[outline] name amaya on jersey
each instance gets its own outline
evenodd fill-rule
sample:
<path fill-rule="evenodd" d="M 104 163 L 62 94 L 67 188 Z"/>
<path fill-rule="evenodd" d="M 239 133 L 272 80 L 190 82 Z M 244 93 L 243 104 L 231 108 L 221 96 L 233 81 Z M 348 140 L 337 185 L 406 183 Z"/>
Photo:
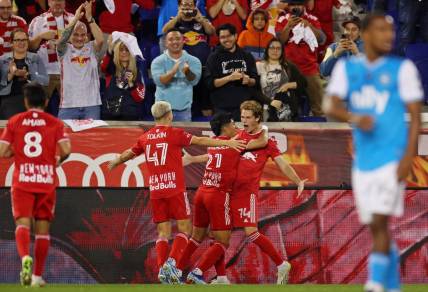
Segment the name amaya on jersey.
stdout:
<path fill-rule="evenodd" d="M 399 161 L 403 157 L 407 144 L 408 129 L 405 120 L 406 104 L 419 101 L 423 98 L 423 92 L 417 70 L 413 63 L 409 60 L 396 57 L 383 57 L 370 64 L 365 57 L 354 57 L 340 60 L 334 68 L 330 82 L 327 88 L 327 95 L 336 96 L 347 102 L 349 111 L 356 114 L 373 116 L 374 120 L 374 128 L 370 131 L 363 131 L 357 127 L 353 129 L 356 156 L 354 163 L 356 168 L 364 171 L 376 169 L 390 162 Z"/>

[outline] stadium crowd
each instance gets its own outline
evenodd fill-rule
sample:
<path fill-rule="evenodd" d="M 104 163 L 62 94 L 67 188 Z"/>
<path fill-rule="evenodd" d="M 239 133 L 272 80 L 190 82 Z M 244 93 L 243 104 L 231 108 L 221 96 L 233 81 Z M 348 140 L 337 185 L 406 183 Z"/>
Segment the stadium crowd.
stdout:
<path fill-rule="evenodd" d="M 416 41 L 428 42 L 427 29 L 428 1 L 397 0 L 398 6 L 390 4 L 397 1 L 313 0 L 112 0 L 72 1 L 62 0 L 0 0 L 0 119 L 6 119 L 25 110 L 21 86 L 31 80 L 43 85 L 49 99 L 48 112 L 63 119 L 152 120 L 150 109 L 154 101 L 167 100 L 172 106 L 176 121 L 208 121 L 214 112 L 230 112 L 239 121 L 239 105 L 246 100 L 256 100 L 263 104 L 267 121 L 325 121 L 321 106 L 325 85 L 338 58 L 362 54 L 363 47 L 360 38 L 360 17 L 370 9 L 389 11 L 397 20 L 396 54 L 404 55 L 409 44 Z"/>

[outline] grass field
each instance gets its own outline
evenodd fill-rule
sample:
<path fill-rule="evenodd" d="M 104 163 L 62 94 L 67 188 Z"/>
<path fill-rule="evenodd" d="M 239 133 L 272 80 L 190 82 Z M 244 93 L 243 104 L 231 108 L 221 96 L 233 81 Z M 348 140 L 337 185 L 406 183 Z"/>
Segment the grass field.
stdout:
<path fill-rule="evenodd" d="M 362 285 L 285 285 L 281 286 L 273 285 L 231 285 L 227 286 L 219 285 L 209 285 L 205 286 L 197 285 L 170 286 L 164 285 L 49 285 L 43 288 L 25 288 L 18 285 L 10 285 L 0 284 L 0 291 L 11 292 L 20 291 L 25 292 L 36 291 L 49 292 L 53 291 L 66 292 L 131 292 L 135 291 L 160 292 L 185 292 L 189 291 L 232 292 L 254 292 L 258 291 L 265 292 L 283 291 L 292 292 L 351 292 L 363 292 Z M 428 285 L 404 285 L 402 292 L 428 292 Z"/>

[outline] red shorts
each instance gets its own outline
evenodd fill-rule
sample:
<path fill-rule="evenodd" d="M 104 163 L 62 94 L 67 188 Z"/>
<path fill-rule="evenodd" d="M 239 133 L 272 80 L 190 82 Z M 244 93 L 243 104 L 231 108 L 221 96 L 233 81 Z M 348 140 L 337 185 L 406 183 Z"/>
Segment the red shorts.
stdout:
<path fill-rule="evenodd" d="M 231 230 L 231 222 L 229 202 L 229 194 L 225 192 L 214 190 L 210 191 L 197 189 L 198 190 L 194 198 L 194 212 L 193 225 L 197 227 L 204 228 L 210 227 L 210 229 L 216 231 L 227 230 Z"/>
<path fill-rule="evenodd" d="M 152 208 L 153 214 L 153 223 L 160 223 L 170 221 L 171 219 L 180 220 L 188 219 L 190 216 L 190 206 L 187 195 L 187 192 L 183 192 L 171 197 L 158 199 L 151 199 Z"/>
<path fill-rule="evenodd" d="M 49 193 L 39 193 L 27 192 L 21 189 L 11 188 L 12 200 L 12 207 L 13 217 L 16 219 L 24 217 L 30 218 L 34 218 L 37 220 L 46 220 L 51 221 L 54 217 L 55 206 L 56 200 L 56 194 L 55 189 Z"/>
<path fill-rule="evenodd" d="M 257 227 L 258 219 L 258 210 L 257 203 L 258 205 L 257 195 L 254 193 L 244 195 L 240 194 L 232 194 L 231 199 L 231 207 L 232 223 L 233 227 Z"/>

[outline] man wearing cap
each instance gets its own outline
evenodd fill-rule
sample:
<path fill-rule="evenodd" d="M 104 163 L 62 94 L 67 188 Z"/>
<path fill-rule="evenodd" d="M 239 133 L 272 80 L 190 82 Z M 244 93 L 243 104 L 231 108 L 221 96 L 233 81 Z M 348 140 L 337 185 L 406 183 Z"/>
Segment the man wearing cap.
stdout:
<path fill-rule="evenodd" d="M 339 58 L 345 57 L 349 57 L 353 55 L 357 55 L 363 51 L 363 43 L 360 37 L 360 20 L 356 15 L 345 20 L 342 24 L 344 31 L 341 38 L 338 42 L 332 43 L 328 48 L 325 56 L 320 66 L 320 70 L 321 74 L 325 77 L 330 76 L 334 66 Z"/>
<path fill-rule="evenodd" d="M 295 64 L 305 77 L 308 83 L 307 92 L 310 100 L 311 110 L 314 116 L 323 116 L 321 106 L 323 91 L 322 84 L 317 61 L 318 56 L 317 51 L 318 46 L 324 44 L 326 37 L 321 28 L 321 24 L 315 16 L 308 13 L 305 6 L 306 0 L 286 0 L 283 2 L 288 2 L 288 11 L 279 16 L 275 29 L 277 36 L 285 45 L 285 54 L 288 59 Z"/>

